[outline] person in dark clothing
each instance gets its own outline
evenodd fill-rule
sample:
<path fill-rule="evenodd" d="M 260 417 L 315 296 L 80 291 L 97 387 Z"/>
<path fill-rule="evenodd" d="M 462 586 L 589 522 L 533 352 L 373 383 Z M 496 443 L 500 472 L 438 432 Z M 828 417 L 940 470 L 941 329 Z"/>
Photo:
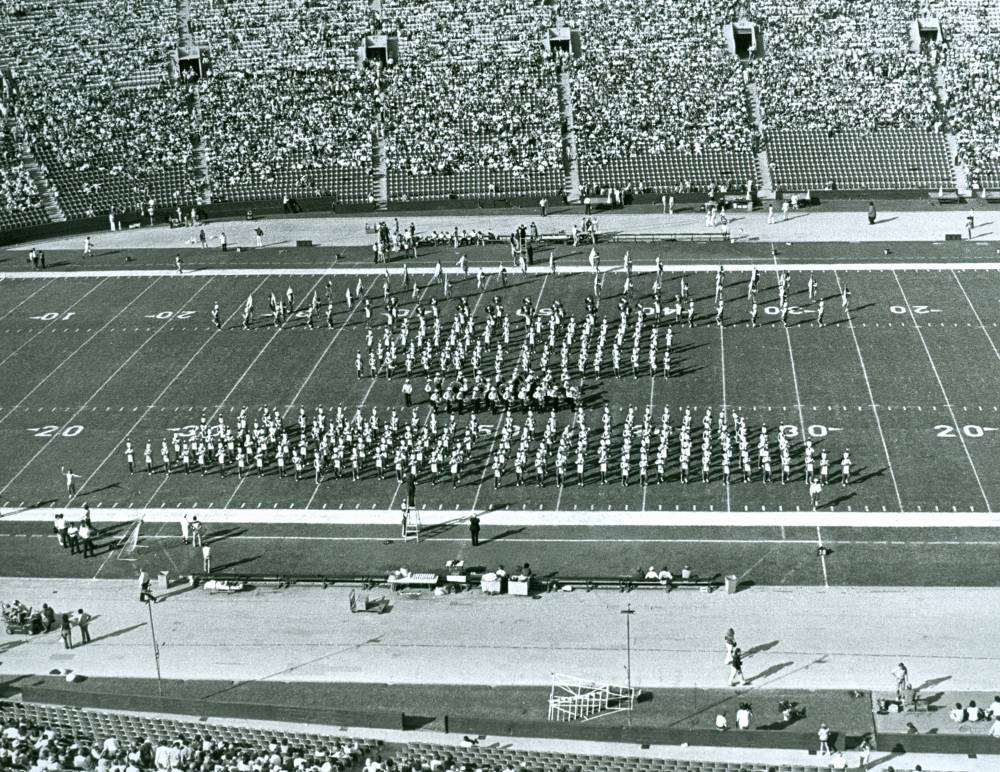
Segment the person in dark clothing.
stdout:
<path fill-rule="evenodd" d="M 472 515 L 469 520 L 469 528 L 472 546 L 479 546 L 480 520 L 476 515 Z"/>
<path fill-rule="evenodd" d="M 869 201 L 868 210 L 868 221 L 871 226 L 876 223 L 877 213 L 875 205 L 873 201 Z"/>
<path fill-rule="evenodd" d="M 64 644 L 64 648 L 69 649 L 73 649 L 72 638 L 72 627 L 69 614 L 63 613 L 60 621 L 61 629 L 61 636 Z"/>

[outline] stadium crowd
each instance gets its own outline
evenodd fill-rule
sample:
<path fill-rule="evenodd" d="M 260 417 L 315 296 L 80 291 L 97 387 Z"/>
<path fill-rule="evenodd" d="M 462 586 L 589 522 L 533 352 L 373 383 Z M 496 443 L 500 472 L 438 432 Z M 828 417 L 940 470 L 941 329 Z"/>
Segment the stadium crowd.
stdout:
<path fill-rule="evenodd" d="M 371 170 L 372 146 L 372 128 L 376 123 L 372 95 L 373 70 L 366 68 L 335 73 L 327 70 L 306 71 L 288 70 L 234 70 L 198 84 L 202 128 L 208 149 L 209 171 L 214 184 L 224 192 L 234 187 L 271 184 L 279 180 L 282 172 L 292 172 L 297 181 L 294 190 L 313 195 L 329 195 L 315 175 L 320 171 L 331 168 L 352 169 L 367 173 Z"/>
<path fill-rule="evenodd" d="M 759 85 L 762 108 L 768 129 L 817 129 L 833 133 L 845 129 L 876 129 L 895 126 L 933 129 L 940 119 L 932 57 L 923 52 L 910 52 L 909 24 L 919 16 L 919 4 L 913 0 L 872 3 L 867 0 L 810 0 L 792 5 L 771 0 L 751 0 L 748 15 L 760 25 L 764 35 L 767 57 L 751 61 L 752 79 Z"/>
<path fill-rule="evenodd" d="M 520 173 L 541 172 L 561 168 L 561 141 L 555 67 L 542 61 L 540 41 L 542 26 L 538 7 L 523 0 L 507 0 L 489 5 L 463 0 L 459 2 L 397 0 L 384 6 L 386 16 L 394 18 L 400 41 L 400 66 L 386 69 L 383 113 L 388 168 L 411 176 L 448 175 L 477 169 Z"/>
<path fill-rule="evenodd" d="M 709 7 L 688 6 L 681 14 L 664 9 L 650 14 L 647 7 L 624 0 L 603 0 L 566 8 L 569 24 L 583 36 L 582 55 L 572 62 L 573 99 L 579 161 L 601 163 L 638 154 L 661 154 L 674 151 L 697 156 L 708 150 L 750 149 L 755 132 L 748 112 L 739 62 L 726 52 Z"/>
<path fill-rule="evenodd" d="M 298 770 L 302 772 L 335 772 L 353 767 L 361 761 L 362 751 L 356 742 L 334 738 L 311 749 L 292 744 L 286 739 L 270 738 L 262 734 L 259 743 L 225 741 L 213 737 L 208 728 L 203 735 L 179 736 L 172 740 L 148 738 L 141 741 L 126 741 L 112 735 L 97 737 L 49 726 L 40 726 L 31 721 L 5 718 L 0 726 L 0 768 L 38 772 L 54 772 L 58 770 L 93 770 L 97 772 L 145 772 L 153 770 L 177 770 L 181 772 L 250 772 L 260 770 Z"/>

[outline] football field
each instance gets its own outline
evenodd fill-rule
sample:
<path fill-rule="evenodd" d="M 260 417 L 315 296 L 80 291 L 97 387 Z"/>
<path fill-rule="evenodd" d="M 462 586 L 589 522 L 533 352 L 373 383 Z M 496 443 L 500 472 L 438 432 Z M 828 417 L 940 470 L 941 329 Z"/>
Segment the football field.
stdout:
<path fill-rule="evenodd" d="M 809 271 L 793 264 L 788 326 L 779 320 L 775 265 L 762 266 L 757 327 L 749 325 L 745 265 L 726 271 L 724 326 L 716 325 L 713 304 L 716 265 L 707 261 L 665 271 L 663 297 L 670 300 L 685 280 L 695 301 L 694 326 L 675 320 L 669 305 L 659 328 L 674 327 L 670 378 L 647 370 L 644 339 L 641 371 L 634 377 L 626 352 L 618 379 L 606 354 L 601 374 L 577 372 L 575 348 L 570 357 L 591 426 L 599 426 L 604 403 L 611 408 L 616 439 L 628 409 L 652 409 L 655 425 L 667 406 L 675 429 L 688 408 L 698 435 L 704 411 L 736 411 L 745 418 L 752 443 L 762 425 L 789 438 L 793 462 L 791 482 L 764 482 L 755 467 L 753 481 L 724 484 L 716 458 L 709 483 L 702 483 L 695 450 L 690 483 L 680 483 L 676 447 L 672 446 L 666 482 L 641 486 L 634 470 L 628 487 L 620 485 L 614 453 L 609 485 L 600 484 L 595 458 L 589 458 L 584 485 L 557 486 L 551 472 L 543 485 L 517 485 L 509 469 L 496 489 L 488 462 L 500 417 L 480 411 L 479 430 L 459 485 L 420 479 L 416 505 L 428 513 L 510 512 L 611 513 L 603 525 L 628 526 L 631 513 L 676 513 L 680 525 L 691 512 L 746 513 L 749 525 L 769 513 L 812 512 L 801 467 L 804 439 L 831 455 L 831 483 L 821 495 L 817 525 L 832 513 L 869 514 L 871 526 L 906 524 L 907 513 L 940 513 L 940 524 L 973 524 L 1000 501 L 1000 407 L 995 388 L 1000 372 L 1000 295 L 995 268 L 964 265 L 922 271 L 907 264 L 835 264 L 812 272 L 827 307 L 822 328 L 805 290 Z M 200 421 L 233 423 L 240 409 L 276 408 L 292 426 L 302 406 L 310 417 L 318 405 L 331 414 L 340 406 L 411 420 L 401 398 L 402 374 L 356 377 L 354 352 L 365 351 L 365 312 L 344 302 L 345 291 L 360 282 L 377 334 L 385 323 L 383 273 L 318 267 L 287 275 L 276 269 L 229 274 L 224 270 L 172 275 L 168 272 L 25 278 L 0 281 L 0 503 L 6 513 L 67 505 L 61 467 L 80 475 L 75 506 L 85 501 L 95 510 L 215 509 L 227 512 L 273 510 L 273 524 L 289 511 L 398 512 L 402 491 L 391 471 L 378 480 L 369 461 L 361 480 L 279 476 L 273 465 L 240 479 L 233 468 L 165 472 L 159 465 L 159 442 L 176 434 L 193 436 Z M 399 265 L 392 267 L 387 287 L 405 314 L 437 297 L 445 330 L 462 297 L 479 321 L 496 296 L 512 316 L 526 297 L 545 315 L 556 301 L 581 322 L 593 278 L 585 268 L 510 273 L 502 287 L 493 253 L 478 260 L 489 269 L 485 293 L 476 290 L 477 252 L 470 247 L 471 276 L 450 275 L 448 299 L 428 273 L 410 269 L 416 291 L 404 288 Z M 599 317 L 607 313 L 613 338 L 624 275 L 617 269 L 624 246 L 608 245 Z M 641 245 L 631 245 L 636 261 L 635 298 L 650 319 L 652 274 Z M 275 328 L 266 304 L 270 293 L 281 296 L 291 287 L 299 312 Z M 416 420 L 431 420 L 420 362 L 414 368 Z M 247 294 L 254 295 L 257 314 L 250 331 L 241 329 L 240 313 Z M 850 485 L 841 487 L 838 462 L 846 447 L 855 461 Z M 516 324 L 503 374 L 509 375 L 524 331 Z M 321 301 L 314 329 L 308 329 L 304 310 L 315 292 Z M 129 437 L 136 449 L 136 474 L 128 474 L 123 445 Z M 146 474 L 141 451 L 151 442 L 156 469 Z M 213 303 L 221 305 L 222 330 L 210 322 Z M 332 325 L 324 319 L 327 293 L 335 300 Z M 849 313 L 840 308 L 843 289 L 851 291 Z M 556 417 L 560 429 L 573 417 L 565 408 Z M 462 412 L 456 420 L 463 429 L 470 416 Z"/>

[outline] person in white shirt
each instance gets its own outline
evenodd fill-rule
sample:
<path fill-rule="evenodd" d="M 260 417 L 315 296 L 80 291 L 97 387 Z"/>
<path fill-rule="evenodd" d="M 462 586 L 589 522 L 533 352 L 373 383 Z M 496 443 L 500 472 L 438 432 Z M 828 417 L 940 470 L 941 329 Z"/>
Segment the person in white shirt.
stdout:
<path fill-rule="evenodd" d="M 949 715 L 951 720 L 956 723 L 962 723 L 965 719 L 965 711 L 961 703 L 956 703 L 954 708 L 950 711 Z"/>
<path fill-rule="evenodd" d="M 982 720 L 984 716 L 982 709 L 977 706 L 975 701 L 971 701 L 966 709 L 966 720 L 970 722 L 977 722 Z"/>
<path fill-rule="evenodd" d="M 724 731 L 728 729 L 728 720 L 724 712 L 719 712 L 716 717 L 715 722 L 716 729 L 719 731 Z"/>
<path fill-rule="evenodd" d="M 846 759 L 841 752 L 836 752 L 831 761 L 831 769 L 836 770 L 846 770 L 848 766 Z"/>
<path fill-rule="evenodd" d="M 1000 719 L 1000 695 L 995 695 L 993 701 L 990 706 L 988 710 L 988 717 L 995 719 Z"/>
<path fill-rule="evenodd" d="M 745 730 L 749 729 L 752 713 L 749 703 L 742 703 L 736 714 L 736 719 L 737 725 L 740 730 Z"/>

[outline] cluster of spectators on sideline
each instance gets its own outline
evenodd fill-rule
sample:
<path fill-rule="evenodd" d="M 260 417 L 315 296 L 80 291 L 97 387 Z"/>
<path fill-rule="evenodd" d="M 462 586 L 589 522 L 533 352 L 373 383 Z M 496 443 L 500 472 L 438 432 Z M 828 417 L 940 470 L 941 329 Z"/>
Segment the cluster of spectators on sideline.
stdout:
<path fill-rule="evenodd" d="M 172 740 L 159 740 L 149 737 L 140 742 L 126 742 L 114 736 L 90 737 L 56 728 L 39 726 L 29 721 L 16 721 L 5 718 L 0 725 L 0 768 L 48 772 L 59 770 L 81 770 L 97 772 L 266 772 L 337 772 L 359 763 L 363 754 L 356 742 L 331 739 L 320 748 L 310 749 L 290 744 L 285 740 L 262 736 L 259 742 L 252 745 L 218 740 L 206 734 L 189 737 L 179 736 Z M 368 758 L 365 768 L 369 772 L 379 772 L 382 763 Z"/>
<path fill-rule="evenodd" d="M 726 51 L 710 6 L 689 5 L 677 13 L 661 10 L 650 14 L 646 6 L 622 0 L 602 0 L 564 8 L 570 27 L 579 31 L 583 40 L 581 56 L 572 62 L 573 99 L 579 161 L 596 163 L 643 154 L 682 153 L 699 157 L 706 150 L 750 149 L 756 133 L 747 108 L 740 63 Z"/>
<path fill-rule="evenodd" d="M 504 0 L 486 5 L 468 0 L 395 0 L 384 5 L 385 14 L 395 20 L 386 26 L 399 31 L 400 64 L 385 71 L 383 116 L 388 168 L 413 176 L 446 175 L 473 170 L 500 171 L 524 174 L 561 169 L 561 140 L 555 64 L 543 60 L 540 43 L 545 17 L 540 7 L 525 0 Z"/>
<path fill-rule="evenodd" d="M 986 721 L 993 721 L 996 729 L 996 735 L 991 727 L 990 735 L 1000 738 L 1000 695 L 995 695 L 992 702 L 988 708 L 984 709 L 978 706 L 975 700 L 971 700 L 966 707 L 957 701 L 949 713 L 950 720 L 956 723 L 976 723 Z"/>
<path fill-rule="evenodd" d="M 793 5 L 772 0 L 752 0 L 737 7 L 761 26 L 766 46 L 766 57 L 752 61 L 750 75 L 759 86 L 762 108 L 768 128 L 824 130 L 831 134 L 846 129 L 877 129 L 888 125 L 932 129 L 940 126 L 934 69 L 929 51 L 911 52 L 909 26 L 920 14 L 917 0 L 891 0 L 875 3 L 865 0 L 807 0 Z"/>

